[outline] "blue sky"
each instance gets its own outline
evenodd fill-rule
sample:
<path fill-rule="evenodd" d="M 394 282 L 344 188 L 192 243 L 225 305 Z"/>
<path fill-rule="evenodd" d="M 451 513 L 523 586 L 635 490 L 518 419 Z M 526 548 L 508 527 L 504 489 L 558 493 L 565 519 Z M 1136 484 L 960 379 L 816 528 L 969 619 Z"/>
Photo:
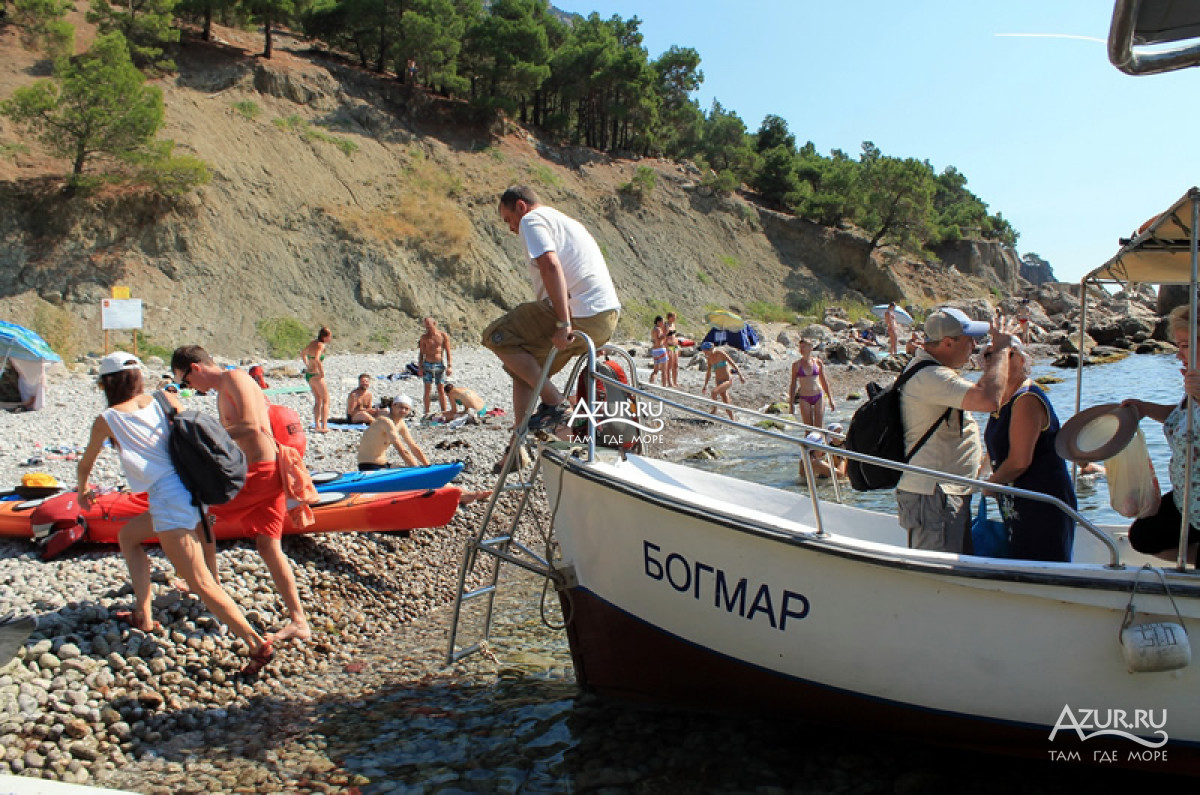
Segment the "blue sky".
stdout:
<path fill-rule="evenodd" d="M 741 117 L 753 133 L 767 114 L 783 116 L 800 143 L 810 139 L 824 155 L 837 148 L 857 157 L 863 140 L 871 140 L 887 155 L 929 160 L 938 171 L 951 164 L 968 177 L 968 187 L 1020 232 L 1019 252 L 1035 252 L 1050 261 L 1059 280 L 1074 281 L 1115 254 L 1117 241 L 1200 182 L 1196 153 L 1200 146 L 1200 69 L 1143 77 L 1128 77 L 1109 65 L 1103 41 L 1038 37 L 1010 37 L 997 34 L 1058 34 L 1106 39 L 1112 11 L 1111 0 L 1009 0 L 999 4 L 964 0 L 841 0 L 832 3 L 809 0 L 582 0 L 552 0 L 557 8 L 585 15 L 640 17 L 645 46 L 653 59 L 673 45 L 692 47 L 701 54 L 704 83 L 696 97 L 706 111 L 714 98 Z"/>

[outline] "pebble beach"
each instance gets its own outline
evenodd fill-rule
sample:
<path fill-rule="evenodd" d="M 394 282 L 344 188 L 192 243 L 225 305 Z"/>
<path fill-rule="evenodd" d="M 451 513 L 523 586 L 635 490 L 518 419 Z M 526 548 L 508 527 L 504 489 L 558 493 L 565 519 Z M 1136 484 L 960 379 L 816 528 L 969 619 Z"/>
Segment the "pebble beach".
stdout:
<path fill-rule="evenodd" d="M 493 680 L 513 662 L 476 655 L 445 669 L 443 659 L 462 546 L 478 526 L 484 503 L 463 506 L 449 526 L 399 533 L 335 533 L 284 538 L 314 634 L 310 641 L 282 644 L 273 662 L 255 679 L 240 675 L 245 650 L 195 599 L 170 587 L 171 567 L 156 547 L 151 552 L 155 584 L 155 618 L 163 628 L 147 634 L 116 621 L 115 611 L 129 609 L 132 595 L 124 562 L 115 547 L 80 545 L 58 559 L 44 562 L 28 540 L 0 540 L 0 613 L 36 614 L 39 626 L 12 662 L 0 669 L 0 773 L 148 792 L 327 791 L 372 787 L 372 778 L 344 770 L 320 733 L 313 730 L 315 704 L 350 706 L 385 687 L 449 676 L 472 682 Z M 75 488 L 75 452 L 85 444 L 92 420 L 104 408 L 93 359 L 72 363 L 51 378 L 45 410 L 18 414 L 0 413 L 0 483 L 12 489 L 26 472 L 48 472 L 69 488 Z M 475 346 L 455 346 L 453 379 L 509 414 L 459 428 L 411 422 L 415 438 L 434 463 L 463 460 L 465 469 L 454 484 L 467 491 L 488 489 L 509 435 L 511 384 L 490 352 Z M 249 541 L 220 544 L 219 562 L 223 584 L 258 629 L 270 633 L 285 624 L 286 614 L 263 564 Z M 395 378 L 416 355 L 412 349 L 371 355 L 333 352 L 325 361 L 335 413 L 362 373 L 372 374 L 375 399 L 408 395 L 421 407 L 421 380 Z M 748 384 L 734 386 L 734 403 L 757 409 L 783 398 L 787 385 L 788 351 L 776 343 L 761 357 L 740 359 Z M 309 435 L 307 462 L 312 470 L 354 471 L 358 430 Z M 869 380 L 884 380 L 889 374 L 875 368 L 832 366 L 829 374 L 840 403 Z M 662 443 L 684 456 L 705 446 L 705 427 L 671 421 Z M 304 386 L 298 362 L 261 361 L 271 388 Z M 123 484 L 117 455 L 106 449 L 94 469 L 93 482 L 107 488 Z M 537 499 L 520 532 L 539 545 L 546 518 Z M 698 393 L 704 376 L 690 357 L 681 363 L 682 389 Z M 271 397 L 311 418 L 311 396 L 299 390 Z M 572 681 L 562 661 L 535 656 L 538 675 Z M 145 370 L 150 382 L 168 371 L 164 363 L 148 357 Z M 194 396 L 186 406 L 215 411 L 215 397 Z M 644 344 L 630 342 L 640 364 L 648 362 Z M 540 583 L 522 590 L 536 603 Z"/>

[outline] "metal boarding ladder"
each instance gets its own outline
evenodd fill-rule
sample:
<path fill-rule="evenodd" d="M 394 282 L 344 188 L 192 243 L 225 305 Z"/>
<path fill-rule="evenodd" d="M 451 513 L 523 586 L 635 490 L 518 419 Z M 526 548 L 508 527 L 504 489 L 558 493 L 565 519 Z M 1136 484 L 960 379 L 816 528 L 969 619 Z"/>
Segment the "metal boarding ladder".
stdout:
<path fill-rule="evenodd" d="M 542 456 L 534 454 L 526 476 L 521 454 L 530 447 L 528 420 L 536 406 L 557 352 L 551 350 L 523 419 L 513 430 L 501 469 L 476 533 L 466 544 L 461 562 L 445 663 L 449 665 L 476 652 L 488 655 L 494 604 L 502 565 L 508 563 L 535 573 L 554 583 L 556 588 L 566 587 L 564 574 L 556 569 L 550 559 L 550 542 L 548 534 L 546 554 L 540 554 L 516 538 L 516 533 L 527 510 L 541 471 Z M 586 399 L 591 407 L 596 405 L 596 381 L 602 382 L 626 396 L 619 383 L 595 372 L 596 350 L 591 340 L 580 332 L 576 331 L 587 342 L 588 352 L 571 369 L 567 385 L 577 384 L 580 370 L 587 365 Z M 496 506 L 504 494 L 520 493 L 519 502 L 507 527 L 497 528 Z M 464 607 L 475 604 L 480 605 L 475 641 L 460 645 L 460 637 L 464 632 Z M 638 387 L 635 363 L 625 350 L 607 345 L 601 348 L 602 352 L 623 357 L 627 363 L 630 386 Z M 595 441 L 597 434 L 594 417 L 589 417 L 587 456 L 589 462 L 595 458 Z M 517 482 L 508 482 L 515 473 Z M 483 581 L 479 586 L 468 584 Z"/>

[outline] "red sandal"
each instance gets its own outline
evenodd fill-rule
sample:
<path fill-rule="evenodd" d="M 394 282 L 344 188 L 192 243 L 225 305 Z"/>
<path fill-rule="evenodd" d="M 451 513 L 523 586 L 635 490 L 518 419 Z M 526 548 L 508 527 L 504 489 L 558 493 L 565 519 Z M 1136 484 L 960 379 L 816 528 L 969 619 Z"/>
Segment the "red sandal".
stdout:
<path fill-rule="evenodd" d="M 265 641 L 258 651 L 250 655 L 250 661 L 241 671 L 242 675 L 253 676 L 259 673 L 274 657 L 274 652 L 271 641 Z"/>

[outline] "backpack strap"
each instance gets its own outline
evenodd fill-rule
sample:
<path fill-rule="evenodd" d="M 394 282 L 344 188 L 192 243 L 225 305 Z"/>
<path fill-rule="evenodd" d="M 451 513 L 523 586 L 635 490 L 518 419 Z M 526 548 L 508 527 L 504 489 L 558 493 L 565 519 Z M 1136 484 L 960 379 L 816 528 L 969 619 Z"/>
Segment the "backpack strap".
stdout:
<path fill-rule="evenodd" d="M 170 404 L 162 390 L 156 390 L 153 394 L 154 399 L 158 402 L 169 423 L 173 421 L 177 413 L 175 408 Z"/>
<path fill-rule="evenodd" d="M 945 411 L 929 428 L 914 446 L 904 457 L 904 463 L 908 463 L 912 458 L 926 443 L 941 424 L 947 421 L 953 409 L 948 406 Z M 926 360 L 918 363 L 902 373 L 898 378 L 893 388 L 899 391 L 901 387 L 919 371 L 928 367 L 941 365 L 935 360 Z"/>

